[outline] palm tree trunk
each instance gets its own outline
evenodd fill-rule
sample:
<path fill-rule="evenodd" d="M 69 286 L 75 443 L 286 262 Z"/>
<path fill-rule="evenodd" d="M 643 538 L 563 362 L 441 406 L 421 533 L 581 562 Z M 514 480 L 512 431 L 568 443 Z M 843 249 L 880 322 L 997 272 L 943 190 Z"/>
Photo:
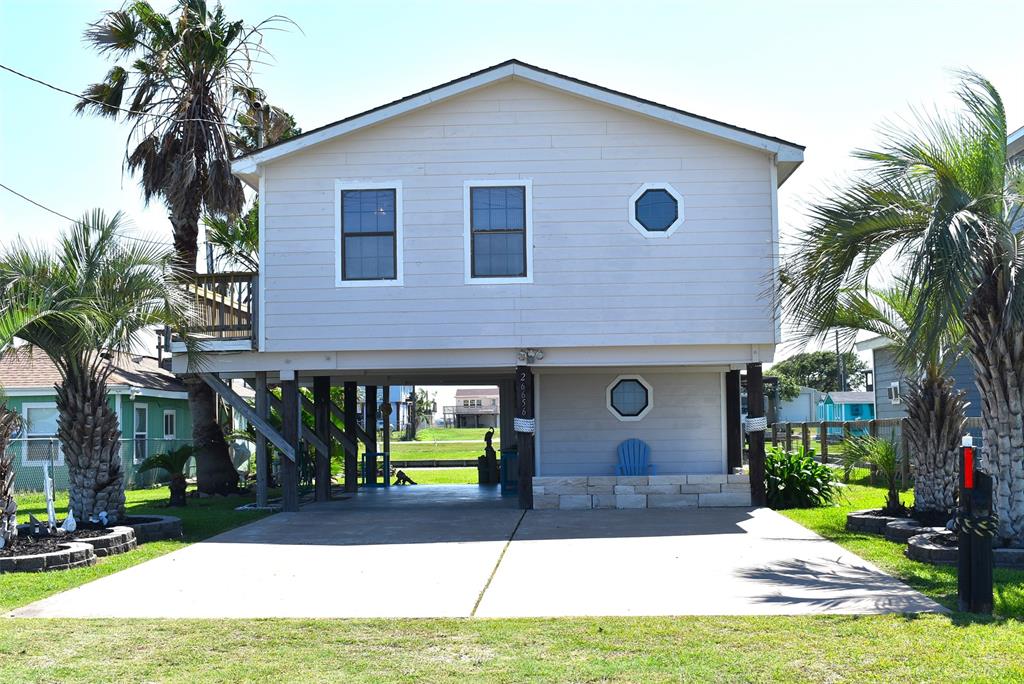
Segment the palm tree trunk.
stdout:
<path fill-rule="evenodd" d="M 78 521 L 97 520 L 100 513 L 105 512 L 109 523 L 122 519 L 125 508 L 124 480 L 120 451 L 120 433 L 117 414 L 107 401 L 106 379 L 109 374 L 109 367 L 90 374 L 89 364 L 77 363 L 63 370 L 63 383 L 57 385 L 58 435 L 69 474 L 70 508 Z"/>
<path fill-rule="evenodd" d="M 993 508 L 999 519 L 998 541 L 1015 546 L 1024 546 L 1024 386 L 1020 383 L 1024 377 L 1024 332 L 1017 330 L 1004 330 L 995 316 L 978 313 L 975 308 L 968 317 L 968 333 L 971 338 L 975 377 L 982 401 L 982 453 L 986 469 L 993 477 Z"/>
<path fill-rule="evenodd" d="M 17 522 L 16 518 L 17 504 L 14 497 L 14 487 L 15 471 L 13 459 L 14 455 L 13 450 L 9 448 L 10 437 L 14 432 L 19 420 L 19 415 L 7 409 L 6 405 L 0 404 L 0 549 L 10 544 L 17 535 Z"/>
<path fill-rule="evenodd" d="M 196 376 L 185 375 L 181 378 L 187 387 L 189 404 L 192 420 L 192 437 L 196 461 L 197 489 L 204 494 L 227 494 L 237 491 L 239 476 L 231 460 L 226 440 L 218 420 L 217 399 L 212 389 Z M 172 205 L 170 218 L 173 229 L 176 259 L 180 268 L 189 275 L 196 273 L 198 223 L 201 209 L 197 192 L 185 194 L 186 201 Z"/>
<path fill-rule="evenodd" d="M 958 448 L 966 416 L 966 392 L 954 390 L 953 379 L 932 374 L 917 382 L 908 382 L 908 389 L 904 394 L 908 419 L 906 425 L 910 461 L 914 474 L 914 511 L 926 515 L 948 514 L 955 508 L 957 499 L 959 463 Z"/>

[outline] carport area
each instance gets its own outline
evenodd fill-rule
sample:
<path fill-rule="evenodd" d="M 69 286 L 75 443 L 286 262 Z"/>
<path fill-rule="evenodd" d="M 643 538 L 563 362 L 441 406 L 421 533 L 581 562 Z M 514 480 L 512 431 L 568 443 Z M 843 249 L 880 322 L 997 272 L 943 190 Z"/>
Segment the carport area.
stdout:
<path fill-rule="evenodd" d="M 851 553 L 768 509 L 522 511 L 492 488 L 419 486 L 398 491 L 381 490 L 347 499 L 307 505 L 299 513 L 281 513 L 15 611 L 14 616 L 47 617 L 255 618 L 260 617 L 520 617 L 532 616 L 870 613 L 940 611 L 942 607 Z"/>

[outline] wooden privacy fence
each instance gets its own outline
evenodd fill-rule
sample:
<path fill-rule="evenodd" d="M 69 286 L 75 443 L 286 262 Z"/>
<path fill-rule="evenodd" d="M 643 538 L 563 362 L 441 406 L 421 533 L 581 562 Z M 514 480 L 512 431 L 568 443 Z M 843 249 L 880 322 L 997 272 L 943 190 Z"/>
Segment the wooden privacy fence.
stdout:
<path fill-rule="evenodd" d="M 828 463 L 830 446 L 834 447 L 856 434 L 866 434 L 895 441 L 900 447 L 903 454 L 908 454 L 908 444 L 904 426 L 906 418 L 854 421 L 781 422 L 770 425 L 766 437 L 772 446 L 782 446 L 788 451 L 801 444 L 806 451 L 814 448 L 822 463 Z M 980 432 L 982 425 L 980 418 L 968 418 L 964 430 L 973 432 L 976 439 L 976 445 L 981 445 Z M 904 469 L 909 468 L 909 459 L 904 459 Z"/>

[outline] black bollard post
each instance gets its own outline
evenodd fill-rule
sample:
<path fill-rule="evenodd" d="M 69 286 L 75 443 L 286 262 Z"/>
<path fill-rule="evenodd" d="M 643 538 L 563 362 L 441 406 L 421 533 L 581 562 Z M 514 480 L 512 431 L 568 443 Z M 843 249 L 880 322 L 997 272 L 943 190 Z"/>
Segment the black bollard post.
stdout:
<path fill-rule="evenodd" d="M 992 543 L 994 520 L 992 513 L 992 476 L 977 470 L 972 437 L 965 434 L 962 443 L 960 458 L 960 486 L 956 529 L 958 534 L 958 606 L 961 611 L 991 614 L 993 605 L 993 556 Z"/>

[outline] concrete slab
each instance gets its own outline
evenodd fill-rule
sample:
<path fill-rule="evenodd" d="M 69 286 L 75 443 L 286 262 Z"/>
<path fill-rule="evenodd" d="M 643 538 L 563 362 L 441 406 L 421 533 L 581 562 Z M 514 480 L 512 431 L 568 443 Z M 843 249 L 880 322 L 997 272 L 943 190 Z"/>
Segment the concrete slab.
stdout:
<path fill-rule="evenodd" d="M 849 552 L 769 509 L 723 509 L 655 510 L 531 511 L 523 520 L 476 612 L 478 617 L 522 617 L 628 615 L 842 614 L 943 611 L 943 607 Z"/>
<path fill-rule="evenodd" d="M 856 613 L 937 611 L 941 607 L 852 554 L 770 510 L 735 509 L 531 511 L 524 516 L 512 500 L 484 487 L 421 487 L 363 492 L 346 500 L 305 506 L 300 513 L 279 514 L 19 609 L 11 615 L 26 617 L 252 618 L 269 617 L 414 617 Z"/>

